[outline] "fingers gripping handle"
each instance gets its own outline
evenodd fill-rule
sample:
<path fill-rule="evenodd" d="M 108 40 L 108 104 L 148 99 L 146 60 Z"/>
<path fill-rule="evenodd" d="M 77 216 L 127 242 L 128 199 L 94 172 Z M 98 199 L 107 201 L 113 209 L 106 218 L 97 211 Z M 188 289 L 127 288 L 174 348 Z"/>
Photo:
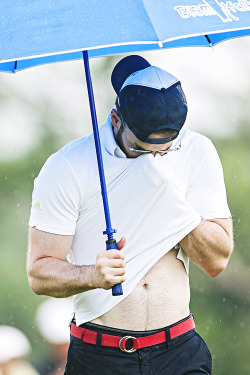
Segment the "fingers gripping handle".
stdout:
<path fill-rule="evenodd" d="M 112 287 L 112 295 L 114 296 L 123 295 L 122 285 L 121 284 L 117 284 Z M 106 250 L 114 249 L 118 249 L 117 246 L 116 241 L 115 239 L 111 239 L 106 241 Z"/>

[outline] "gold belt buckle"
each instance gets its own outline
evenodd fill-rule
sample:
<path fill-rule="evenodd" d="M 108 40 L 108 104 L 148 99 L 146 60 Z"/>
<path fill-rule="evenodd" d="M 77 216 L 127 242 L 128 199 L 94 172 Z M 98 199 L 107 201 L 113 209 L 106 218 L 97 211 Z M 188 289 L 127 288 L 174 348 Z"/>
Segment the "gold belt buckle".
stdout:
<path fill-rule="evenodd" d="M 119 348 L 124 352 L 128 353 L 132 353 L 136 351 L 137 349 L 132 347 L 131 349 L 122 348 L 121 345 L 123 341 L 124 340 L 133 339 L 131 340 L 136 340 L 136 337 L 130 336 L 125 336 L 121 338 L 119 342 Z"/>

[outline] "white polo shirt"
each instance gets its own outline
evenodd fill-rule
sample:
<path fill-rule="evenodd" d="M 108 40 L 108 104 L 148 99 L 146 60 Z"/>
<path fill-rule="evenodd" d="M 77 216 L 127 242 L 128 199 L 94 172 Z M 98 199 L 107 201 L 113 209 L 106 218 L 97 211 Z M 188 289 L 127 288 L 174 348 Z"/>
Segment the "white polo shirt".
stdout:
<path fill-rule="evenodd" d="M 100 127 L 100 135 L 112 225 L 117 230 L 116 239 L 126 236 L 127 241 L 123 250 L 126 261 L 126 280 L 123 284 L 123 296 L 112 297 L 111 290 L 95 289 L 73 296 L 74 306 L 77 325 L 94 319 L 110 310 L 131 293 L 137 284 L 150 268 L 199 224 L 201 219 L 228 218 L 230 213 L 227 203 L 222 167 L 217 152 L 209 139 L 197 133 L 183 129 L 171 147 L 176 147 L 181 141 L 181 150 L 163 156 L 146 154 L 133 158 L 127 158 L 116 143 L 113 134 L 110 114 L 107 122 Z M 105 249 L 106 237 L 102 234 L 106 228 L 95 151 L 93 133 L 68 144 L 50 157 L 35 180 L 29 225 L 43 231 L 61 235 L 74 235 L 72 246 L 67 257 L 68 261 L 76 265 L 88 265 L 95 264 L 97 254 Z M 178 256 L 183 262 L 188 273 L 188 259 L 184 251 L 180 250 Z"/>

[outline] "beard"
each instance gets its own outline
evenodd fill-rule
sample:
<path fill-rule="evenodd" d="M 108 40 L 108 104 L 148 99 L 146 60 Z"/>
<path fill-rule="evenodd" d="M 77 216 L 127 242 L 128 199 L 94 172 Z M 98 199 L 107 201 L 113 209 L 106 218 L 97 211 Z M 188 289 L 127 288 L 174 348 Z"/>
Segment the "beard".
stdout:
<path fill-rule="evenodd" d="M 117 144 L 120 148 L 125 154 L 126 156 L 126 150 L 125 145 L 123 140 L 123 136 L 124 130 L 123 126 L 120 126 L 120 127 L 117 133 L 116 134 L 115 139 Z"/>

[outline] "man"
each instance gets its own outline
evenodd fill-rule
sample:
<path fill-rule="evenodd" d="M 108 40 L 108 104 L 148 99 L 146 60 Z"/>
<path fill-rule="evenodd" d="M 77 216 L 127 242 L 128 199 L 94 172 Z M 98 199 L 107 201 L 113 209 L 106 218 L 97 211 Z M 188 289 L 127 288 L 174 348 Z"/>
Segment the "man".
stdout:
<path fill-rule="evenodd" d="M 211 355 L 204 341 L 196 332 L 193 318 L 189 310 L 190 294 L 188 276 L 188 262 L 189 258 L 210 276 L 215 277 L 225 269 L 232 250 L 232 225 L 226 197 L 222 168 L 217 154 L 210 140 L 196 133 L 183 129 L 187 113 L 187 103 L 179 80 L 162 69 L 152 66 L 140 56 L 130 56 L 121 60 L 114 68 L 111 79 L 117 95 L 116 109 L 112 109 L 107 121 L 100 129 L 100 134 L 112 221 L 120 236 L 124 235 L 118 243 L 118 250 L 104 251 L 102 231 L 105 226 L 95 159 L 93 134 L 68 144 L 48 159 L 35 182 L 30 223 L 30 242 L 27 268 L 30 286 L 36 293 L 59 297 L 73 296 L 75 315 L 71 325 L 71 340 L 65 374 L 108 374 L 176 374 L 211 374 Z M 124 295 L 113 297 L 110 288 L 117 283 L 122 283 Z M 63 261 L 67 255 L 68 262 Z"/>
<path fill-rule="evenodd" d="M 0 325 L 0 375 L 39 375 L 35 369 L 29 362 L 28 357 L 31 351 L 31 346 L 29 341 L 25 334 L 20 330 L 12 326 Z"/>

